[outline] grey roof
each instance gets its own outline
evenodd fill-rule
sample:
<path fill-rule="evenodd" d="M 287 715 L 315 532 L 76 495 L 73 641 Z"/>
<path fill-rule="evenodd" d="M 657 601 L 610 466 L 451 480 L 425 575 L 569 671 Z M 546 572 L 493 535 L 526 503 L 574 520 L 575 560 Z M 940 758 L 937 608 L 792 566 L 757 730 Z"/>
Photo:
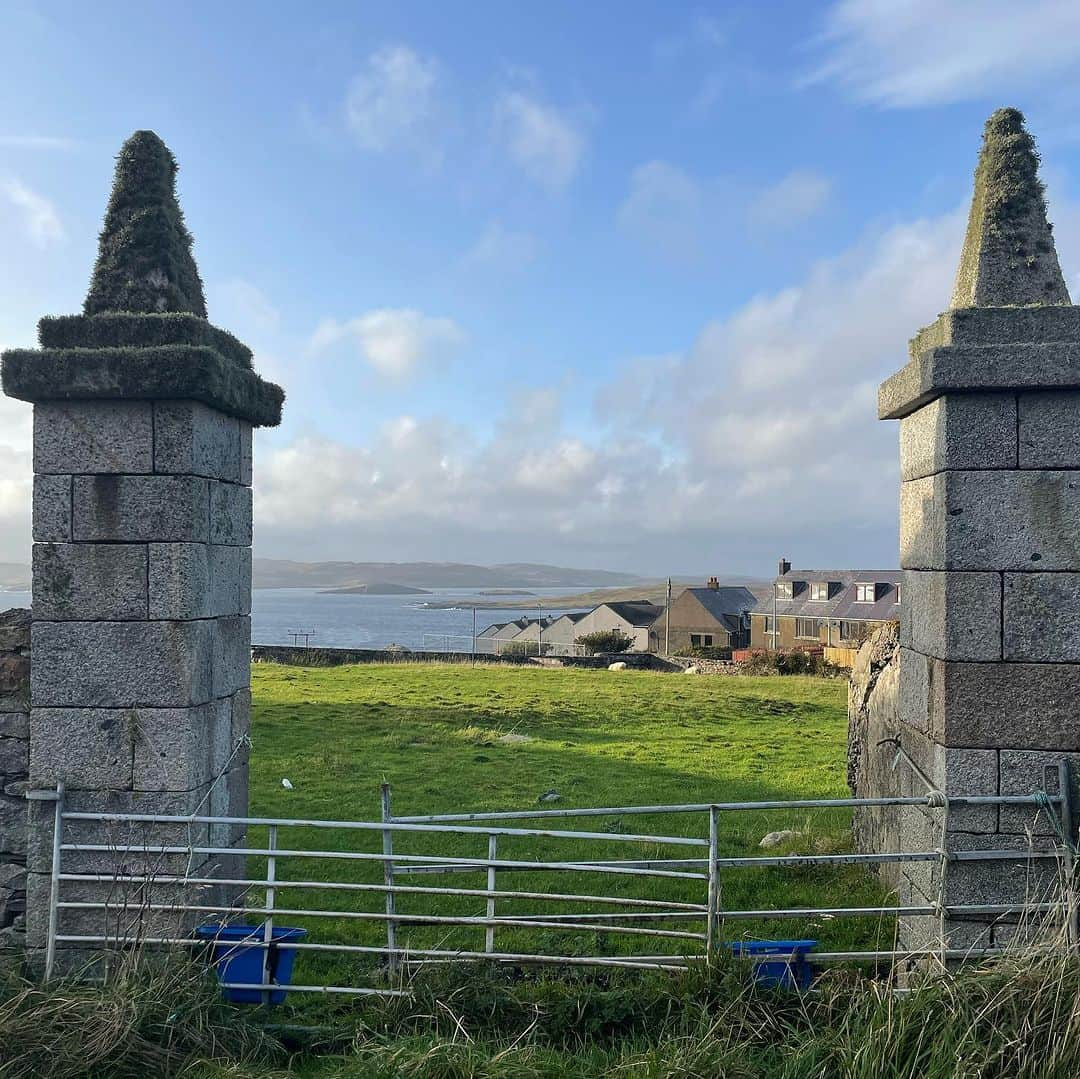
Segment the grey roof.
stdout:
<path fill-rule="evenodd" d="M 585 617 L 590 611 L 573 611 L 571 612 L 566 612 L 559 616 L 553 619 L 553 623 L 566 619 L 575 624 Z"/>
<path fill-rule="evenodd" d="M 613 601 L 599 605 L 606 607 L 632 626 L 639 627 L 650 626 L 665 609 L 644 599 L 640 601 Z"/>
<path fill-rule="evenodd" d="M 805 582 L 806 586 L 790 600 L 777 597 L 775 607 L 777 616 L 788 616 L 826 618 L 839 618 L 850 621 L 896 621 L 900 610 L 899 589 L 903 573 L 899 570 L 808 570 L 792 569 L 775 581 Z M 811 601 L 809 584 L 815 582 L 837 582 L 841 587 L 830 600 Z M 881 586 L 881 596 L 873 603 L 856 601 L 857 583 L 873 583 Z M 771 615 L 774 610 L 773 597 L 769 595 L 758 601 L 750 613 L 756 615 Z"/>
<path fill-rule="evenodd" d="M 747 588 L 739 586 L 724 586 L 717 589 L 698 587 L 687 589 L 716 620 L 730 630 L 737 632 L 742 627 L 741 618 L 743 612 L 753 609 L 757 602 L 757 596 Z"/>

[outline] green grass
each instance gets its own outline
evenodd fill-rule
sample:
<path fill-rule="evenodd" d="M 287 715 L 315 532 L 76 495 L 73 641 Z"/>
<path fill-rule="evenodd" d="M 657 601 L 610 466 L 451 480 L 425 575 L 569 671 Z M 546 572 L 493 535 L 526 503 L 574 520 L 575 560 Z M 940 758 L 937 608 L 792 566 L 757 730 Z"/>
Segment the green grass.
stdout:
<path fill-rule="evenodd" d="M 402 815 L 539 808 L 538 797 L 550 788 L 560 792 L 559 808 L 844 797 L 846 714 L 844 681 L 795 677 L 699 678 L 654 673 L 422 664 L 305 669 L 261 664 L 255 666 L 251 813 L 279 817 L 377 820 L 380 783 L 391 783 L 394 812 Z M 722 875 L 722 901 L 728 909 L 878 904 L 884 895 L 868 872 L 854 867 L 731 869 Z M 753 856 L 764 833 L 788 827 L 804 834 L 793 846 L 804 852 L 848 850 L 850 814 L 843 810 L 728 812 L 720 819 L 720 854 Z M 507 870 L 499 874 L 500 889 L 616 895 L 704 903 L 705 882 L 579 873 L 543 874 Z M 675 954 L 701 950 L 697 942 L 590 932 L 506 929 L 497 930 L 496 950 L 568 955 Z M 810 936 L 829 948 L 892 946 L 892 920 L 873 918 L 727 921 L 724 938 Z M 500 858 L 565 860 L 704 856 L 701 848 L 614 841 L 499 839 Z M 614 815 L 548 824 L 559 829 L 706 837 L 707 814 Z M 380 863 L 296 859 L 279 863 L 279 878 L 381 882 Z M 300 953 L 296 979 L 364 985 L 377 961 L 371 956 L 318 957 Z M 280 918 L 309 928 L 311 941 L 380 945 L 386 938 L 381 921 Z M 379 852 L 380 834 L 290 828 L 279 835 L 280 845 Z M 380 911 L 382 894 L 286 889 L 278 893 L 278 905 Z M 413 947 L 482 949 L 483 931 L 472 927 L 402 926 L 398 941 Z M 486 840 L 478 837 L 397 835 L 394 851 L 472 857 L 486 853 Z M 482 916 L 480 897 L 399 897 L 399 913 Z M 583 906 L 532 900 L 503 900 L 497 913 L 572 913 Z M 404 883 L 481 888 L 484 877 L 477 873 L 407 877 Z M 699 933 L 705 926 L 693 921 L 678 927 Z M 500 742 L 505 733 L 528 739 Z"/>

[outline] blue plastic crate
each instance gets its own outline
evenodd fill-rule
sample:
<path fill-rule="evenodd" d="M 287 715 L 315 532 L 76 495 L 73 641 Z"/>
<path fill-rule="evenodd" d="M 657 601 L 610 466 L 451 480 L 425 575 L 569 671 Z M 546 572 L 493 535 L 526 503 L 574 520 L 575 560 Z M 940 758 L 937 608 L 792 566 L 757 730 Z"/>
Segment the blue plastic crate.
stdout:
<path fill-rule="evenodd" d="M 272 931 L 270 948 L 264 949 L 263 945 L 265 929 L 261 926 L 211 924 L 196 928 L 196 936 L 211 944 L 211 960 L 220 981 L 224 983 L 263 984 L 263 953 L 268 950 L 267 981 L 286 987 L 290 982 L 296 953 L 295 949 L 275 947 L 280 943 L 297 941 L 306 936 L 307 930 L 300 928 L 275 926 Z M 283 989 L 268 991 L 225 988 L 223 994 L 226 1000 L 238 1003 L 263 1003 L 269 994 L 269 1002 L 276 1005 L 285 1001 L 287 991 Z"/>
<path fill-rule="evenodd" d="M 734 955 L 748 957 L 753 964 L 755 981 L 766 987 L 806 990 L 810 987 L 813 977 L 813 968 L 806 955 L 817 944 L 816 940 L 788 940 L 733 942 L 726 944 Z"/>

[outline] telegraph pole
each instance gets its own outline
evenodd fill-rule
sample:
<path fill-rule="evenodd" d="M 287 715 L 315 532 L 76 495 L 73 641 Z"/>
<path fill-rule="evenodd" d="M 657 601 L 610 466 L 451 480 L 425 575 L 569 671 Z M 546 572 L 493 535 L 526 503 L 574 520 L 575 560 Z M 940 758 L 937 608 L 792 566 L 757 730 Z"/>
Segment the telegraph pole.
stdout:
<path fill-rule="evenodd" d="M 672 596 L 672 581 L 670 577 L 667 580 L 667 587 L 665 623 L 665 655 L 670 655 L 670 612 Z"/>

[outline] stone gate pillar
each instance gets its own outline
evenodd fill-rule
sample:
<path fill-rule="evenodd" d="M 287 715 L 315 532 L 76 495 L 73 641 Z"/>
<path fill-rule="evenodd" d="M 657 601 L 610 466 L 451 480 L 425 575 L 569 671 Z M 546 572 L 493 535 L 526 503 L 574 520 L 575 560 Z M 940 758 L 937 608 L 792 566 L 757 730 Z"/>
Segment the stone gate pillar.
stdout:
<path fill-rule="evenodd" d="M 253 373 L 249 349 L 207 321 L 201 283 L 175 193 L 176 161 L 155 133 L 137 131 L 122 149 L 84 314 L 40 320 L 40 350 L 11 350 L 3 356 L 3 391 L 34 404 L 33 603 L 29 762 L 31 788 L 66 787 L 65 806 L 72 810 L 245 816 L 247 807 L 247 740 L 250 718 L 251 428 L 279 423 L 283 393 Z M 148 890 L 72 884 L 64 897 L 97 901 L 107 894 L 123 912 L 62 912 L 60 932 L 125 938 L 162 923 L 149 917 Z M 32 801 L 27 884 L 28 948 L 42 948 L 48 914 L 53 805 Z M 74 872 L 222 875 L 222 858 L 189 856 L 174 859 L 72 852 L 63 863 Z M 65 838 L 99 845 L 141 838 L 183 844 L 233 846 L 240 837 L 234 828 L 153 830 L 74 822 Z"/>
<path fill-rule="evenodd" d="M 987 122 L 964 245 L 950 309 L 912 339 L 910 362 L 880 387 L 879 418 L 900 420 L 902 600 L 899 739 L 927 777 L 948 795 L 1056 793 L 1057 776 L 1043 771 L 1064 758 L 1071 760 L 1074 790 L 1080 771 L 1080 309 L 1072 305 L 1061 273 L 1037 169 L 1037 154 L 1018 111 L 1002 108 Z M 1050 818 L 1028 807 L 957 807 L 949 812 L 946 845 L 949 851 L 1008 850 L 1021 855 L 1013 860 L 952 862 L 946 867 L 910 864 L 902 871 L 900 901 L 1005 904 L 1040 898 L 1053 885 L 1054 863 L 1024 858 L 1024 851 L 1046 849 L 1054 830 Z M 947 918 L 946 941 L 955 948 L 1001 946 L 1015 936 L 1015 917 Z M 938 810 L 905 827 L 904 849 L 934 849 L 940 840 Z M 908 918 L 902 924 L 903 944 L 922 947 L 939 939 L 937 920 Z M 926 793 L 916 777 L 909 775 L 900 794 Z"/>

